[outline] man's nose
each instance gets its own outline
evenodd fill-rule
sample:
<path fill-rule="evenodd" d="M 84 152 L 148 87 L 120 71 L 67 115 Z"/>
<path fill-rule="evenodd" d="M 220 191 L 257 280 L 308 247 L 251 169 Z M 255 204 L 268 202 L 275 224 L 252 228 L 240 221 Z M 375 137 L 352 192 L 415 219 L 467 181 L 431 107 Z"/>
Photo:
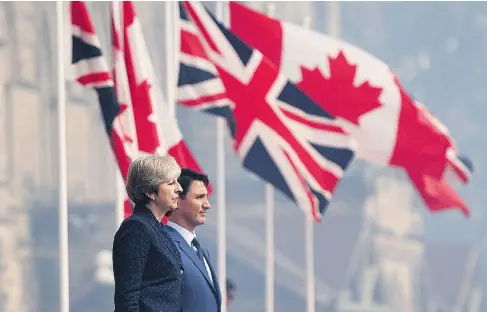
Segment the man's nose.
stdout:
<path fill-rule="evenodd" d="M 203 204 L 203 208 L 206 209 L 210 209 L 211 207 L 211 205 L 208 199 L 207 198 Z"/>

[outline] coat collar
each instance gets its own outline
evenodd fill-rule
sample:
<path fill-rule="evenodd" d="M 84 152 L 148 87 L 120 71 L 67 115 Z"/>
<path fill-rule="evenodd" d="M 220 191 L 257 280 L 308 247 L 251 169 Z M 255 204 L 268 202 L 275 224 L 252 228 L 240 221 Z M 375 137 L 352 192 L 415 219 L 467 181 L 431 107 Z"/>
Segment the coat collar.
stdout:
<path fill-rule="evenodd" d="M 148 221 L 149 224 L 153 227 L 155 231 L 163 241 L 164 243 L 173 255 L 177 259 L 181 260 L 181 257 L 177 248 L 171 238 L 168 234 L 165 226 L 162 222 L 158 221 L 154 214 L 144 205 L 136 204 L 134 208 L 134 213 L 141 216 Z"/>

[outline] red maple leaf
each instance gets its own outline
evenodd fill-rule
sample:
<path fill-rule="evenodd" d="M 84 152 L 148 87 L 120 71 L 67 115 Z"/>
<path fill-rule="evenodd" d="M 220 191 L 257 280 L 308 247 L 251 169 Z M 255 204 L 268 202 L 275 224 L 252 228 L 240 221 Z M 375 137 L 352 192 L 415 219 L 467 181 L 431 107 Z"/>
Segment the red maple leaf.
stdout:
<path fill-rule="evenodd" d="M 123 141 L 126 142 L 133 143 L 134 141 L 133 139 L 128 133 L 125 129 L 125 127 L 124 123 L 119 120 L 118 122 L 121 130 L 121 136 L 123 137 Z M 126 112 L 128 110 L 128 106 L 127 104 L 120 101 L 120 110 L 117 116 L 117 117 L 121 118 Z"/>
<path fill-rule="evenodd" d="M 160 144 L 156 123 L 149 118 L 154 114 L 152 99 L 150 95 L 150 88 L 153 86 L 146 80 L 145 80 L 135 88 L 135 96 L 132 96 L 133 106 L 139 150 L 146 153 L 155 153 Z"/>
<path fill-rule="evenodd" d="M 330 78 L 325 78 L 317 67 L 311 71 L 301 66 L 302 80 L 296 85 L 327 112 L 336 117 L 340 117 L 353 123 L 358 125 L 358 119 L 364 114 L 381 106 L 378 99 L 383 89 L 371 86 L 368 81 L 363 83 L 356 88 L 353 84 L 357 66 L 349 63 L 341 50 L 336 58 L 328 57 L 330 69 Z"/>

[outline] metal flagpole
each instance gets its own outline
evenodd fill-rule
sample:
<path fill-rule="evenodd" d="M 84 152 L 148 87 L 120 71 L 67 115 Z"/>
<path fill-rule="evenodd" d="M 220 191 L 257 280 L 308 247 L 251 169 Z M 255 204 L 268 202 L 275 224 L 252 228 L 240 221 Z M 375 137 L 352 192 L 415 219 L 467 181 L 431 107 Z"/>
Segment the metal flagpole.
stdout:
<path fill-rule="evenodd" d="M 331 1 L 327 2 L 327 9 L 328 13 L 327 18 L 328 18 L 327 29 L 327 33 L 331 36 L 337 38 L 341 37 L 340 36 L 340 3 L 336 1 Z"/>
<path fill-rule="evenodd" d="M 173 71 L 175 78 L 175 84 L 174 88 L 176 90 L 174 94 L 175 108 L 177 107 L 177 84 L 179 76 L 179 71 L 180 49 L 180 41 L 181 43 L 180 34 L 180 25 L 179 10 L 179 6 L 175 3 L 172 7 L 173 25 L 172 29 L 173 31 L 172 35 L 173 41 L 173 56 L 174 66 Z"/>
<path fill-rule="evenodd" d="M 116 187 L 117 196 L 115 206 L 116 226 L 115 230 L 117 230 L 121 223 L 123 222 L 124 218 L 124 211 L 125 189 L 125 185 L 124 180 L 122 176 L 118 167 L 117 167 L 115 171 Z"/>
<path fill-rule="evenodd" d="M 222 301 L 221 312 L 227 312 L 226 297 L 227 297 L 226 286 L 226 221 L 226 207 L 225 198 L 226 194 L 225 183 L 225 134 L 224 136 L 226 126 L 223 118 L 217 118 L 216 125 L 217 147 L 216 146 L 217 175 L 216 179 L 217 193 L 217 197 L 216 201 L 217 207 L 217 226 L 218 270 L 218 277 L 220 281 Z M 218 1 L 216 4 L 216 18 L 220 20 L 224 25 L 228 25 L 228 12 L 224 9 L 227 5 L 227 1 Z"/>
<path fill-rule="evenodd" d="M 266 223 L 266 297 L 265 302 L 266 312 L 274 312 L 275 306 L 274 308 L 275 296 L 274 292 L 275 278 L 275 257 L 274 253 L 275 249 L 275 241 L 274 237 L 275 229 L 274 200 L 274 186 L 268 183 L 266 185 Z M 267 8 L 267 15 L 270 17 L 274 17 L 276 8 L 274 3 L 268 3 Z"/>
<path fill-rule="evenodd" d="M 57 66 L 57 95 L 58 127 L 58 147 L 59 159 L 58 163 L 59 185 L 58 197 L 59 229 L 59 254 L 60 308 L 60 312 L 69 312 L 69 275 L 68 214 L 67 179 L 67 159 L 66 124 L 66 85 L 64 35 L 64 12 L 63 1 L 56 1 L 56 30 L 58 59 Z"/>
<path fill-rule="evenodd" d="M 115 172 L 115 177 L 117 185 L 117 194 L 115 210 L 116 222 L 116 230 L 124 220 L 124 203 L 126 190 L 125 189 L 125 181 L 124 181 L 119 168 L 118 169 L 118 165 Z M 116 36 L 120 45 L 120 51 L 124 51 L 123 21 L 122 8 L 122 3 L 119 1 L 112 1 L 113 15 L 113 21 L 115 28 L 116 32 L 111 35 Z M 115 54 L 113 62 L 115 68 L 117 60 L 115 58 Z"/>
<path fill-rule="evenodd" d="M 306 282 L 307 296 L 307 312 L 315 312 L 315 287 L 314 264 L 314 221 L 312 215 L 309 213 L 305 213 L 305 248 L 306 270 L 306 276 L 307 284 Z M 303 24 L 304 28 L 310 29 L 312 20 L 310 16 L 305 16 Z"/>
<path fill-rule="evenodd" d="M 306 267 L 307 285 L 306 283 L 307 293 L 307 312 L 315 312 L 315 291 L 314 268 L 314 238 L 313 232 L 314 220 L 310 214 L 305 214 L 305 247 Z"/>
<path fill-rule="evenodd" d="M 176 73 L 175 64 L 175 53 L 174 55 L 175 35 L 174 31 L 175 25 L 174 6 L 174 2 L 168 0 L 165 4 L 165 35 L 166 49 L 165 53 L 166 59 L 166 92 L 167 106 L 171 115 L 175 116 L 176 112 L 176 99 L 175 94 L 176 82 L 175 77 Z"/>

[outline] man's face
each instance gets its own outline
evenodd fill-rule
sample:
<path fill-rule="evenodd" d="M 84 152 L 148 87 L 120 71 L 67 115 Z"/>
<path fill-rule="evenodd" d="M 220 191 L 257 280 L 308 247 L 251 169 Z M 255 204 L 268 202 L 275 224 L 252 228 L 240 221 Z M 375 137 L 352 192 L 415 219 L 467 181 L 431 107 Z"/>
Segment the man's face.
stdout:
<path fill-rule="evenodd" d="M 210 204 L 208 198 L 208 193 L 207 189 L 205 185 L 202 181 L 193 181 L 189 187 L 189 189 L 185 197 L 179 199 L 178 207 L 179 205 L 178 213 L 184 220 L 186 224 L 194 228 L 205 223 L 206 221 L 206 211 L 210 208 Z"/>

